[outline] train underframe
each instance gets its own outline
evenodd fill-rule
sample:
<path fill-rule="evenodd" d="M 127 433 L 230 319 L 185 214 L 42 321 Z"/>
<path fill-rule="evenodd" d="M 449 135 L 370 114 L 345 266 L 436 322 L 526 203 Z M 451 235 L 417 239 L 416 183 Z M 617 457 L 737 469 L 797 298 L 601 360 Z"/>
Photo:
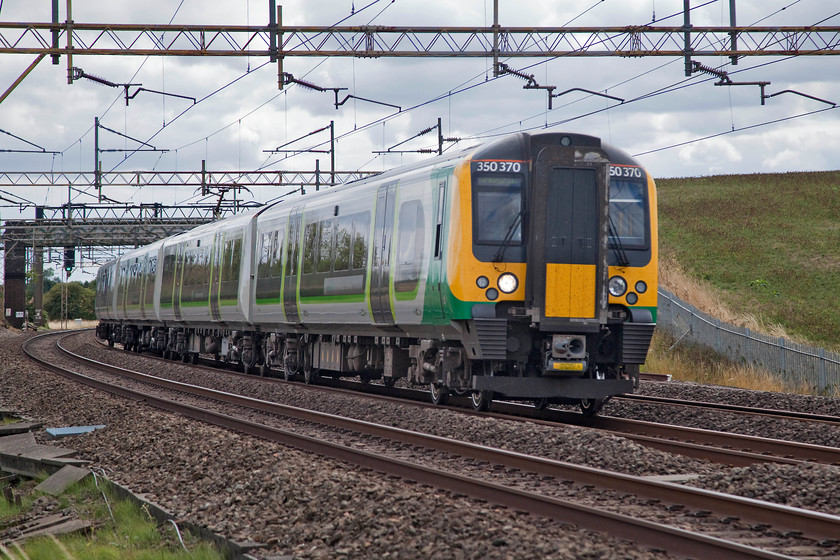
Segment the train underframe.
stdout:
<path fill-rule="evenodd" d="M 157 353 L 165 358 L 197 363 L 200 355 L 212 356 L 216 361 L 238 366 L 245 372 L 264 376 L 277 374 L 289 380 L 300 377 L 309 384 L 319 376 L 357 376 L 364 382 L 380 379 L 389 388 L 402 378 L 412 385 L 429 387 L 432 402 L 443 404 L 451 394 L 469 396 L 475 409 L 486 410 L 493 398 L 530 401 L 540 408 L 550 404 L 579 404 L 585 414 L 595 414 L 610 396 L 632 392 L 638 386 L 639 366 L 644 361 L 653 331 L 653 323 L 625 319 L 602 325 L 596 332 L 576 333 L 539 332 L 526 321 L 477 319 L 459 322 L 460 338 L 381 335 L 370 336 L 328 333 L 232 330 L 103 322 L 97 327 L 97 335 L 111 345 L 118 342 L 128 351 Z"/>

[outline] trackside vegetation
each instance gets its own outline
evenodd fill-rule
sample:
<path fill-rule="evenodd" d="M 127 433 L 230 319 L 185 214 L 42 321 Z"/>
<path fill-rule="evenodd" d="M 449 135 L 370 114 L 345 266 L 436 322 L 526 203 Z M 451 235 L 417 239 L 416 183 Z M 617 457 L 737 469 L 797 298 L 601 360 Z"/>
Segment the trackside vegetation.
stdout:
<path fill-rule="evenodd" d="M 660 285 L 684 300 L 723 321 L 799 342 L 834 350 L 840 348 L 840 176 L 840 172 L 822 172 L 717 176 L 658 180 L 660 247 Z M 707 349 L 676 341 L 659 331 L 654 339 L 644 370 L 673 374 L 676 379 L 770 391 L 810 392 L 808 387 L 790 387 L 768 372 L 729 362 Z"/>
<path fill-rule="evenodd" d="M 47 510 L 52 513 L 73 511 L 80 519 L 91 521 L 92 527 L 87 534 L 75 534 L 56 537 L 39 537 L 8 545 L 0 549 L 0 559 L 54 560 L 58 558 L 70 558 L 91 560 L 221 560 L 225 557 L 208 543 L 195 540 L 189 533 L 182 531 L 180 539 L 172 525 L 160 525 L 143 509 L 130 501 L 117 498 L 105 488 L 106 500 L 91 476 L 81 483 L 74 485 L 57 499 L 33 491 L 38 481 L 27 481 L 13 489 L 16 494 L 22 497 L 20 505 L 11 503 L 0 494 L 0 527 L 14 526 L 15 519 L 29 517 L 34 510 Z"/>
<path fill-rule="evenodd" d="M 792 338 L 830 349 L 840 348 L 840 171 L 827 172 L 735 175 L 658 180 L 660 243 L 663 261 L 677 261 L 689 276 L 705 282 L 715 290 L 723 304 L 738 314 L 756 317 L 760 323 L 781 325 Z"/>

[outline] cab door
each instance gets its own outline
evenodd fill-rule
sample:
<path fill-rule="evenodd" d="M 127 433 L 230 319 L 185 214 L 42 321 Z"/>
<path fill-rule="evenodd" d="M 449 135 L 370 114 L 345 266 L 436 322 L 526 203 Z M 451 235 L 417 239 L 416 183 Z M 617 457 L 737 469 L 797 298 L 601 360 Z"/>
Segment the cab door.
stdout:
<path fill-rule="evenodd" d="M 529 298 L 533 307 L 540 308 L 540 330 L 571 329 L 579 331 L 596 331 L 606 319 L 607 305 L 607 262 L 609 183 L 609 160 L 604 152 L 596 148 L 548 146 L 542 149 L 537 157 L 530 211 L 531 225 L 527 277 Z"/>

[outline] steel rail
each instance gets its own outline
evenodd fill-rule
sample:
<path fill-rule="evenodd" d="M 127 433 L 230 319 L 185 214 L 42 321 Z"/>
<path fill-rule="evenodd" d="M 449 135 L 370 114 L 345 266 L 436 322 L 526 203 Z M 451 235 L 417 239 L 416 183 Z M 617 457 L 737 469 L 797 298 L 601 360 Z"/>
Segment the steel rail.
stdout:
<path fill-rule="evenodd" d="M 793 465 L 811 462 L 834 464 L 840 463 L 840 449 L 836 448 L 725 432 L 721 432 L 668 424 L 662 424 L 604 416 L 589 418 L 576 413 L 554 410 L 540 412 L 530 406 L 506 401 L 493 401 L 493 412 L 473 413 L 483 416 L 515 421 L 528 421 L 543 425 L 553 426 L 560 422 L 605 431 L 649 447 L 694 458 L 735 466 L 746 466 L 757 463 L 776 463 Z M 310 386 L 310 390 L 325 390 L 345 392 L 352 394 L 362 393 L 395 402 L 410 400 L 423 407 L 440 408 L 428 402 L 428 392 L 412 389 L 386 388 L 382 386 L 322 378 L 320 385 Z M 451 396 L 450 403 L 470 408 L 469 399 Z M 229 371 L 230 375 L 242 375 L 247 378 L 251 376 Z"/>
<path fill-rule="evenodd" d="M 630 433 L 643 436 L 649 436 L 662 439 L 678 437 L 685 441 L 721 447 L 731 446 L 736 449 L 740 445 L 744 449 L 749 449 L 758 457 L 767 454 L 782 458 L 794 458 L 800 461 L 812 461 L 830 464 L 840 464 L 840 448 L 831 447 L 767 438 L 702 429 L 640 421 L 614 417 L 600 416 L 592 419 L 587 425 L 623 435 Z"/>
<path fill-rule="evenodd" d="M 689 401 L 673 398 L 642 395 L 622 395 L 613 399 L 643 402 L 648 402 L 656 404 L 667 404 L 690 408 L 700 408 L 718 410 L 761 416 L 766 416 L 826 423 L 833 424 L 840 424 L 840 417 L 836 416 L 784 410 L 760 408 L 729 404 L 698 401 Z"/>
<path fill-rule="evenodd" d="M 782 524 L 789 530 L 795 530 L 816 539 L 828 539 L 840 534 L 840 517 L 676 484 L 637 477 L 471 443 L 370 422 L 252 398 L 161 378 L 100 362 L 74 353 L 63 347 L 60 340 L 57 344 L 58 349 L 75 360 L 140 381 L 210 399 L 332 427 L 352 430 L 358 433 L 488 462 L 582 484 L 589 484 L 624 492 L 631 492 L 645 498 L 677 503 L 690 508 L 717 511 L 722 515 L 735 516 L 758 523 Z"/>

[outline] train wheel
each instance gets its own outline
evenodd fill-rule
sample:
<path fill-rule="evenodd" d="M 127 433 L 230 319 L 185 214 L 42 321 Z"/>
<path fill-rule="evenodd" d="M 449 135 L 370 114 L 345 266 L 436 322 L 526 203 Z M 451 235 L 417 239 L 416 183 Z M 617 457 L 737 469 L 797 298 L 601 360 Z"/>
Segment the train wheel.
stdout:
<path fill-rule="evenodd" d="M 589 417 L 597 415 L 601 409 L 604 403 L 604 399 L 582 399 L 580 402 L 580 407 L 583 415 Z"/>
<path fill-rule="evenodd" d="M 448 389 L 437 383 L 432 382 L 430 385 L 430 393 L 431 401 L 436 405 L 444 405 L 448 401 L 449 391 Z"/>
<path fill-rule="evenodd" d="M 533 403 L 534 408 L 539 411 L 545 410 L 549 404 L 548 399 L 543 397 L 544 398 L 539 398 L 534 400 Z"/>
<path fill-rule="evenodd" d="M 477 411 L 485 411 L 489 410 L 492 399 L 492 391 L 482 390 L 484 391 L 474 391 L 470 396 L 473 409 Z"/>

